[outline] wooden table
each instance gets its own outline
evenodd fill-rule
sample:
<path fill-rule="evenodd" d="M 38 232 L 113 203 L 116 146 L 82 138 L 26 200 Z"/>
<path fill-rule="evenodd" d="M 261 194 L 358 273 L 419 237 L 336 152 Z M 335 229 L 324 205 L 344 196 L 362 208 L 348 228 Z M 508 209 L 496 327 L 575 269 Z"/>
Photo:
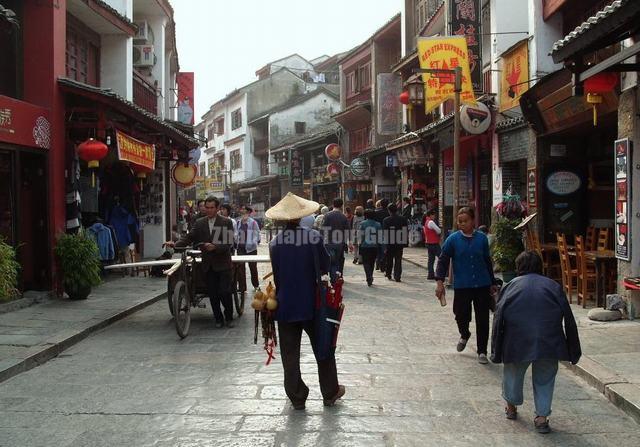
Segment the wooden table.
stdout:
<path fill-rule="evenodd" d="M 585 257 L 594 262 L 596 271 L 596 306 L 598 306 L 602 297 L 603 307 L 606 307 L 606 298 L 604 293 L 606 288 L 606 280 L 607 264 L 616 260 L 615 253 L 613 250 L 594 250 L 590 251 L 585 251 Z"/>

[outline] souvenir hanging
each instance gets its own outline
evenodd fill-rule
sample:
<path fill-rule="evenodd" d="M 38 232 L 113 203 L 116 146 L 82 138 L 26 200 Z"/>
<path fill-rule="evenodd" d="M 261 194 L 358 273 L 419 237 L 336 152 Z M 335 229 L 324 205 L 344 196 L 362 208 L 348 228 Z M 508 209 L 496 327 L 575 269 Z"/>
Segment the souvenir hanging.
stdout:
<path fill-rule="evenodd" d="M 264 349 L 267 353 L 267 358 L 266 365 L 269 365 L 273 359 L 275 359 L 274 351 L 277 346 L 277 335 L 274 317 L 278 305 L 275 288 L 270 280 L 264 292 L 259 288 L 255 293 L 251 305 L 255 312 L 254 335 L 254 344 L 257 344 L 259 325 L 262 329 L 262 337 L 264 341 Z M 263 278 L 264 281 L 274 273 L 270 273 Z"/>

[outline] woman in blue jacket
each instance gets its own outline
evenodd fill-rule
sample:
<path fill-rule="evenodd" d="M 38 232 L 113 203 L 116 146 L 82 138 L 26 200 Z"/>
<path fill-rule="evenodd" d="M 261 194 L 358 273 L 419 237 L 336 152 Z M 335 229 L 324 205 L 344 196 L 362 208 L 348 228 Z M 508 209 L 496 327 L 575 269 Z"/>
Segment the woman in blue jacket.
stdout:
<path fill-rule="evenodd" d="M 495 291 L 495 281 L 487 237 L 484 233 L 475 230 L 475 214 L 472 208 L 464 207 L 457 212 L 457 225 L 459 229 L 447 238 L 442 248 L 435 277 L 437 283 L 436 290 L 436 296 L 440 299 L 442 306 L 446 305 L 443 281 L 448 274 L 450 261 L 453 260 L 453 279 L 454 297 L 453 310 L 460 335 L 456 348 L 458 352 L 463 351 L 471 334 L 469 329 L 472 303 L 475 314 L 478 362 L 482 364 L 488 364 L 487 349 L 489 333 L 489 315 L 491 296 Z"/>
<path fill-rule="evenodd" d="M 364 211 L 364 221 L 360 224 L 357 236 L 358 239 L 359 253 L 362 257 L 362 262 L 365 273 L 367 285 L 371 286 L 373 282 L 373 275 L 374 267 L 378 251 L 380 245 L 378 241 L 381 235 L 380 233 L 382 228 L 381 224 L 375 220 L 375 212 L 372 208 Z"/>
<path fill-rule="evenodd" d="M 501 292 L 493 323 L 491 360 L 495 363 L 504 362 L 503 385 L 503 397 L 506 402 L 505 412 L 508 419 L 517 419 L 517 406 L 523 404 L 523 384 L 526 371 L 532 364 L 532 378 L 536 417 L 533 423 L 540 434 L 550 432 L 548 418 L 550 414 L 556 374 L 559 360 L 568 361 L 576 365 L 582 355 L 576 323 L 570 307 L 560 284 L 542 275 L 542 260 L 536 252 L 528 251 L 520 254 L 516 259 L 516 270 L 519 276 L 507 284 Z"/>

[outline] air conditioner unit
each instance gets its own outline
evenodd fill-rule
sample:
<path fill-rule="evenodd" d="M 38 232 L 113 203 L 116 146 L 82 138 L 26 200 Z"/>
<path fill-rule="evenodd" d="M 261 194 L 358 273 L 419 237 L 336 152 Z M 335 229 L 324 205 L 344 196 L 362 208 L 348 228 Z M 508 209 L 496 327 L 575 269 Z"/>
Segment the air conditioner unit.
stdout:
<path fill-rule="evenodd" d="M 149 39 L 151 38 L 151 30 L 147 21 L 140 21 L 138 22 L 134 22 L 138 29 L 134 38 L 134 42 L 140 42 L 149 43 Z"/>
<path fill-rule="evenodd" d="M 153 45 L 133 45 L 133 65 L 136 67 L 150 67 L 155 65 L 155 60 L 154 49 Z"/>

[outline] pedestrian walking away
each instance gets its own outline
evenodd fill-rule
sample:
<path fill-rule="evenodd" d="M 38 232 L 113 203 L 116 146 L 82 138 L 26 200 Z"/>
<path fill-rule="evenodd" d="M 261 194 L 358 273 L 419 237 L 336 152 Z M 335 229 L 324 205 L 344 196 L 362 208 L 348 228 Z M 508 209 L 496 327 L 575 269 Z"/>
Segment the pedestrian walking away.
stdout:
<path fill-rule="evenodd" d="M 339 198 L 333 199 L 333 210 L 327 213 L 324 218 L 323 225 L 323 230 L 326 234 L 325 244 L 331 258 L 330 271 L 331 283 L 335 283 L 338 271 L 342 274 L 344 272 L 345 250 L 349 241 L 349 223 L 342 211 L 343 201 Z"/>
<path fill-rule="evenodd" d="M 300 219 L 317 209 L 317 203 L 289 193 L 282 200 L 265 212 L 268 218 L 283 222 L 286 227 L 270 242 L 270 253 L 278 305 L 275 318 L 278 324 L 279 344 L 284 373 L 284 389 L 295 410 L 303 410 L 310 390 L 302 379 L 300 367 L 300 352 L 302 332 L 306 332 L 314 347 L 314 314 L 316 306 L 317 282 L 316 257 L 318 261 L 320 274 L 328 273 L 330 258 L 320 235 L 317 231 L 298 226 Z M 331 406 L 345 394 L 345 387 L 338 383 L 335 355 L 319 361 L 316 355 L 321 394 L 325 406 Z"/>
<path fill-rule="evenodd" d="M 442 231 L 436 223 L 435 221 L 436 215 L 436 211 L 432 209 L 427 212 L 423 228 L 424 238 L 428 254 L 428 273 L 427 280 L 435 280 L 435 273 L 434 268 L 435 260 L 439 257 L 441 252 L 440 239 Z"/>
<path fill-rule="evenodd" d="M 436 272 L 436 297 L 440 299 L 442 306 L 446 305 L 445 296 L 445 290 L 443 282 L 448 273 L 450 262 L 453 261 L 453 279 L 454 297 L 453 310 L 460 335 L 456 348 L 458 352 L 463 351 L 471 335 L 469 328 L 472 315 L 472 304 L 475 315 L 478 361 L 482 364 L 488 363 L 487 350 L 489 331 L 489 315 L 491 295 L 496 292 L 496 283 L 486 235 L 476 230 L 474 224 L 475 214 L 473 209 L 469 207 L 462 207 L 457 214 L 457 225 L 459 229 L 448 237 L 443 245 Z"/>
<path fill-rule="evenodd" d="M 387 199 L 381 199 L 376 202 L 375 209 L 375 220 L 379 222 L 382 227 L 384 219 L 389 216 L 389 211 L 388 213 L 387 207 L 389 203 Z M 376 269 L 386 273 L 385 262 L 385 248 L 382 236 L 380 237 L 377 256 L 376 261 Z"/>
<path fill-rule="evenodd" d="M 202 251 L 202 261 L 200 265 L 205 281 L 217 327 L 233 327 L 233 305 L 231 295 L 231 287 L 232 267 L 231 256 L 234 239 L 234 227 L 232 220 L 218 213 L 220 205 L 219 199 L 209 196 L 205 201 L 205 208 L 206 216 L 198 219 L 195 223 L 192 230 L 176 243 L 175 247 L 182 247 L 190 245 Z M 224 315 L 220 307 L 221 303 L 224 309 Z"/>
<path fill-rule="evenodd" d="M 361 224 L 365 219 L 364 214 L 364 210 L 362 206 L 357 206 L 355 209 L 355 214 L 352 221 L 352 226 L 351 231 L 352 237 L 350 238 L 353 242 L 353 263 L 357 264 L 362 262 L 359 243 L 360 239 L 359 233 Z"/>
<path fill-rule="evenodd" d="M 517 407 L 523 403 L 523 384 L 526 371 L 531 365 L 535 413 L 534 426 L 538 432 L 547 434 L 550 430 L 548 418 L 550 414 L 556 376 L 558 369 L 558 361 L 569 361 L 573 364 L 577 363 L 582 355 L 576 322 L 561 285 L 542 275 L 542 260 L 536 252 L 528 251 L 520 254 L 515 260 L 518 277 L 509 282 L 501 291 L 493 323 L 491 361 L 495 363 L 504 363 L 503 374 L 503 397 L 506 403 L 505 412 L 508 419 L 517 419 Z"/>
<path fill-rule="evenodd" d="M 389 279 L 393 279 L 397 282 L 401 282 L 402 268 L 402 257 L 404 248 L 408 245 L 408 222 L 406 218 L 398 214 L 397 205 L 393 203 L 387 206 L 389 217 L 386 217 L 383 222 L 383 229 L 385 248 L 385 276 Z"/>
<path fill-rule="evenodd" d="M 379 245 L 379 238 L 381 231 L 381 225 L 375 219 L 375 211 L 371 208 L 364 211 L 364 220 L 360 225 L 360 230 L 358 235 L 359 239 L 359 251 L 361 255 L 367 285 L 371 286 L 374 280 L 373 275 Z"/>

